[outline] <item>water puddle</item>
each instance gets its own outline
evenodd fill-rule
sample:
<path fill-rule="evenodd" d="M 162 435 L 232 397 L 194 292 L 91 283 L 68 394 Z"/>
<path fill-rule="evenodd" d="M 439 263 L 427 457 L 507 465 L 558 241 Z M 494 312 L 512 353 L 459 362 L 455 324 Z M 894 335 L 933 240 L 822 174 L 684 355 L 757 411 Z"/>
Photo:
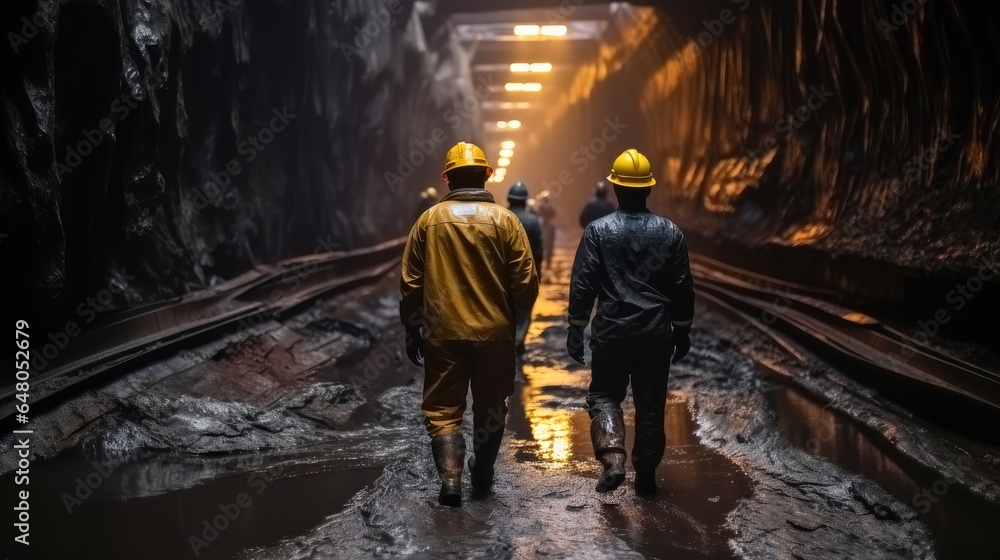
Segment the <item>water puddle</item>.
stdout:
<path fill-rule="evenodd" d="M 780 434 L 795 446 L 825 458 L 844 469 L 861 475 L 877 483 L 889 493 L 918 512 L 918 517 L 930 530 L 941 559 L 965 559 L 982 557 L 983 551 L 995 550 L 998 543 L 997 535 L 984 528 L 1000 526 L 1000 508 L 921 466 L 892 449 L 886 449 L 842 415 L 787 385 L 779 384 L 767 396 L 771 406 L 778 416 Z"/>
<path fill-rule="evenodd" d="M 86 460 L 77 453 L 67 453 L 52 460 L 33 463 L 31 481 L 31 551 L 35 558 L 60 558 L 229 559 L 245 547 L 269 545 L 288 535 L 302 534 L 328 516 L 341 510 L 356 493 L 380 476 L 382 469 L 372 467 L 331 470 L 324 468 L 272 468 L 244 474 L 213 479 L 191 488 L 149 497 L 123 499 L 121 489 L 136 482 L 128 480 L 136 465 L 123 465 L 113 470 Z"/>
<path fill-rule="evenodd" d="M 734 558 L 726 542 L 733 534 L 724 527 L 726 517 L 737 505 L 738 501 L 751 495 L 750 481 L 731 460 L 702 445 L 694 434 L 696 428 L 683 394 L 671 391 L 666 410 L 667 447 L 664 460 L 657 472 L 660 494 L 651 498 L 639 498 L 632 493 L 632 475 L 620 490 L 601 498 L 602 513 L 612 533 L 648 558 Z M 596 481 L 600 471 L 590 440 L 590 418 L 582 407 L 590 372 L 524 365 L 523 381 L 519 384 L 512 399 L 508 425 L 517 439 L 517 459 L 541 469 L 563 469 Z M 625 403 L 628 447 L 632 446 L 634 414 L 629 398 Z"/>

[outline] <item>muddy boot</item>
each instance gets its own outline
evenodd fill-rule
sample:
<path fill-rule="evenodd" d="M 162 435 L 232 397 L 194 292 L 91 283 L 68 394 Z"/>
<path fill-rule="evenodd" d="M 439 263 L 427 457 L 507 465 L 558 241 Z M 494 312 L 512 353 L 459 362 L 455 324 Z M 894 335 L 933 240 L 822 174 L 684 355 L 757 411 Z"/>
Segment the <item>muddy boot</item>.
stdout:
<path fill-rule="evenodd" d="M 651 496 L 657 493 L 657 488 L 655 476 L 655 471 L 636 471 L 635 488 L 636 495 Z"/>
<path fill-rule="evenodd" d="M 488 438 L 476 447 L 474 455 L 469 461 L 469 465 L 471 476 L 471 483 L 475 491 L 480 494 L 490 493 L 495 473 L 494 467 L 503 436 L 503 427 L 489 434 Z"/>
<path fill-rule="evenodd" d="M 442 483 L 439 499 L 439 504 L 454 507 L 460 506 L 462 497 L 461 478 L 463 467 L 465 451 L 465 445 L 464 438 L 459 434 L 448 434 L 434 437 L 431 442 L 434 460 Z"/>
<path fill-rule="evenodd" d="M 592 441 L 596 456 L 605 468 L 595 488 L 598 493 L 605 493 L 616 489 L 625 481 L 625 462 L 626 458 L 625 443 L 625 431 L 622 411 L 618 405 L 612 404 L 599 404 L 590 408 L 590 415 L 592 420 L 591 429 Z"/>

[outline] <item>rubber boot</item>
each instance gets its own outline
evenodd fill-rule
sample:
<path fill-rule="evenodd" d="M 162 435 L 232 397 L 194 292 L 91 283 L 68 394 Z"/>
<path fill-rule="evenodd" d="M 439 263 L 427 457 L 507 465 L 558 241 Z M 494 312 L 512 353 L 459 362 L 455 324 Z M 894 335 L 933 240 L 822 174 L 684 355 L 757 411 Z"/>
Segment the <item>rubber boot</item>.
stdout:
<path fill-rule="evenodd" d="M 447 434 L 434 437 L 431 442 L 433 456 L 442 484 L 439 496 L 439 504 L 458 508 L 461 504 L 462 494 L 461 481 L 465 452 L 465 440 L 460 434 Z"/>
<path fill-rule="evenodd" d="M 474 456 L 470 458 L 469 463 L 472 487 L 478 494 L 490 493 L 495 474 L 494 466 L 501 445 L 503 434 L 503 426 L 497 430 L 488 432 L 488 437 L 475 448 Z"/>
<path fill-rule="evenodd" d="M 603 464 L 604 469 L 595 488 L 598 493 L 605 493 L 616 489 L 625 481 L 625 463 L 626 459 L 625 440 L 625 431 L 623 413 L 619 406 L 612 404 L 601 404 L 591 407 L 590 414 L 592 420 L 591 429 L 591 435 L 596 457 Z"/>
<path fill-rule="evenodd" d="M 636 495 L 651 496 L 656 494 L 658 489 L 656 484 L 655 471 L 636 471 L 635 488 Z"/>

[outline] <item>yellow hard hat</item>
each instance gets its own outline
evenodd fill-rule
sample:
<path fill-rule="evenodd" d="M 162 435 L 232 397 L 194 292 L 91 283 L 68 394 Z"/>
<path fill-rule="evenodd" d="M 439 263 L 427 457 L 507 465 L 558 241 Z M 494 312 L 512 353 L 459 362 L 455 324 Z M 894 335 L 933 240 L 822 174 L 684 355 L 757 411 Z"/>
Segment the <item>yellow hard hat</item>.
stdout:
<path fill-rule="evenodd" d="M 442 180 L 447 182 L 446 173 L 453 169 L 470 166 L 478 166 L 486 168 L 486 178 L 488 179 L 492 174 L 494 170 L 489 164 L 485 154 L 481 148 L 474 144 L 466 142 L 459 142 L 448 151 L 445 160 L 445 168 L 441 175 Z"/>
<path fill-rule="evenodd" d="M 626 149 L 614 162 L 607 180 L 617 185 L 625 187 L 648 187 L 656 184 L 651 170 L 651 166 L 648 159 L 634 148 Z"/>

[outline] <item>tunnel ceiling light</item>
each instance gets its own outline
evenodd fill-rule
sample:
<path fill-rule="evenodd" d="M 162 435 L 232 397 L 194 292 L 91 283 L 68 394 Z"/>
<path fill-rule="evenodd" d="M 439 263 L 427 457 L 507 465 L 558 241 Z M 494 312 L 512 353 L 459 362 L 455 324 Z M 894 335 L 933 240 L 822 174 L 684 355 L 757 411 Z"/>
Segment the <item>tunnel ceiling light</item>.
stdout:
<path fill-rule="evenodd" d="M 544 36 L 555 37 L 559 37 L 567 35 L 567 26 L 563 25 L 545 25 L 540 28 L 540 34 Z"/>
<path fill-rule="evenodd" d="M 502 129 L 507 127 L 508 125 L 509 124 L 505 121 L 498 121 L 496 124 L 497 128 L 501 128 Z"/>
<path fill-rule="evenodd" d="M 514 141 L 510 140 L 506 140 L 506 141 L 501 142 L 501 148 L 506 149 L 513 149 L 516 145 Z"/>
<path fill-rule="evenodd" d="M 521 63 L 512 63 L 509 68 L 512 73 L 526 73 L 530 72 L 535 73 L 544 73 L 552 71 L 552 63 L 529 63 L 523 62 Z"/>
<path fill-rule="evenodd" d="M 517 36 L 536 36 L 540 33 L 543 28 L 537 25 L 516 25 L 514 28 L 514 34 Z M 551 27 L 550 25 L 545 27 Z"/>
<path fill-rule="evenodd" d="M 535 82 L 524 83 L 516 82 L 507 82 L 504 87 L 505 91 L 518 92 L 539 92 L 542 88 L 542 84 Z"/>
<path fill-rule="evenodd" d="M 515 129 L 520 128 L 521 125 L 521 121 L 517 120 L 511 120 L 506 123 L 509 128 Z"/>
<path fill-rule="evenodd" d="M 499 168 L 504 168 L 510 165 L 511 161 L 509 158 L 502 157 L 497 160 L 497 164 Z"/>
<path fill-rule="evenodd" d="M 509 158 L 513 157 L 514 153 L 512 149 L 502 149 L 499 153 L 500 157 Z"/>

